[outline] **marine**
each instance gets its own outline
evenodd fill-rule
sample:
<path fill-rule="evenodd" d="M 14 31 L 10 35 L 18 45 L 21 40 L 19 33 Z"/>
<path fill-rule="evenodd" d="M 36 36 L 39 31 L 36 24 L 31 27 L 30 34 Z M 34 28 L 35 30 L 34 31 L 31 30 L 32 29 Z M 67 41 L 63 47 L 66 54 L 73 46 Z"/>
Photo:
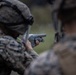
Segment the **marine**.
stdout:
<path fill-rule="evenodd" d="M 76 0 L 49 0 L 49 1 L 52 6 L 52 12 L 53 24 L 55 31 L 56 35 L 55 33 L 55 41 L 53 47 L 49 50 L 43 53 L 34 61 L 33 61 L 27 71 L 26 70 L 24 75 L 76 75 Z"/>
<path fill-rule="evenodd" d="M 25 69 L 29 66 L 32 61 L 38 57 L 38 55 L 33 49 L 30 42 L 27 39 L 29 34 L 29 30 L 32 25 L 34 21 L 33 17 L 29 9 L 26 4 L 25 4 L 18 0 L 0 0 L 0 75 L 10 75 L 12 70 L 13 71 L 14 71 L 18 73 L 19 75 L 23 75 L 25 70 L 27 70 Z M 24 36 L 22 35 L 26 34 L 25 39 L 26 40 L 21 39 L 21 40 L 16 39 L 20 36 Z"/>

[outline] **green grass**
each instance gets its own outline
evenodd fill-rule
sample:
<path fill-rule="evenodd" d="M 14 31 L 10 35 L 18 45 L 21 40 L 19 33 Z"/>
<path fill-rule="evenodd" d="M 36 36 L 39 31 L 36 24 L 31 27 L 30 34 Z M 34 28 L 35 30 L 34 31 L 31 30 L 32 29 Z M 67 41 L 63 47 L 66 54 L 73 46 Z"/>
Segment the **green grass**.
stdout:
<path fill-rule="evenodd" d="M 44 51 L 49 49 L 51 46 L 53 42 L 54 32 L 52 28 L 51 29 L 51 25 L 47 25 L 50 24 L 52 20 L 51 19 L 51 13 L 50 6 L 40 7 L 36 7 L 38 6 L 34 7 L 33 7 L 31 11 L 34 17 L 35 21 L 31 31 L 31 33 L 45 33 L 48 35 L 44 38 L 45 42 L 41 43 L 39 43 L 41 44 L 34 48 L 34 50 L 38 53 L 40 53 Z"/>

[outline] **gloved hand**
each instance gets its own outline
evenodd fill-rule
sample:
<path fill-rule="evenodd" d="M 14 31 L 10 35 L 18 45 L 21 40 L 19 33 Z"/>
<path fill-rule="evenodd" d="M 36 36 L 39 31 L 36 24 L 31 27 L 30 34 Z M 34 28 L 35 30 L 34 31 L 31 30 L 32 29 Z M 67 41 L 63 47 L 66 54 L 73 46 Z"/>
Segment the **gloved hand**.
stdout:
<path fill-rule="evenodd" d="M 31 43 L 32 42 L 28 42 L 30 41 L 28 40 L 25 45 L 27 50 L 33 50 Z M 37 40 L 36 41 L 36 46 L 39 45 L 40 42 Z"/>

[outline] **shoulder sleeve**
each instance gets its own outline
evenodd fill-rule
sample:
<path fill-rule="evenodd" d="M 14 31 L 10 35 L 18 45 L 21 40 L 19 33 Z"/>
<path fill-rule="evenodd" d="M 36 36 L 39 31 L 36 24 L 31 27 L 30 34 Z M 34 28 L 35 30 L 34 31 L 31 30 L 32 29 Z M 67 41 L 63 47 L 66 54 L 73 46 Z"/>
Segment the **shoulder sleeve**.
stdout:
<path fill-rule="evenodd" d="M 50 53 L 47 52 L 44 53 L 39 56 L 40 57 L 36 59 L 38 60 L 36 60 L 33 62 L 32 62 L 30 67 L 25 73 L 25 75 L 60 75 L 59 68 L 58 60 L 55 54 L 52 52 L 51 51 L 50 56 L 49 58 L 48 55 Z"/>
<path fill-rule="evenodd" d="M 6 36 L 1 38 L 0 39 L 0 54 L 5 61 L 6 65 L 12 69 L 13 70 L 20 74 L 23 74 L 25 69 L 27 68 L 25 67 L 23 62 L 25 62 L 23 61 L 27 59 L 28 58 L 24 56 L 26 56 L 24 53 L 24 47 L 20 44 L 16 42 L 13 38 Z"/>

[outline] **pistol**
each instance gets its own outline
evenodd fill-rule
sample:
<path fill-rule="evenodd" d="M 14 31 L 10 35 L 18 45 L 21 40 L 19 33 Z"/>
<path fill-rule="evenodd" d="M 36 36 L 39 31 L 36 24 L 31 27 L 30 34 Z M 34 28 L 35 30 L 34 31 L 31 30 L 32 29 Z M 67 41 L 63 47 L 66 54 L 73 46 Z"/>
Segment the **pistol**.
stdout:
<path fill-rule="evenodd" d="M 43 42 L 44 42 L 43 36 L 44 37 L 46 37 L 46 34 L 29 34 L 28 40 L 31 42 L 32 47 L 35 47 L 36 45 L 36 41 Z"/>

